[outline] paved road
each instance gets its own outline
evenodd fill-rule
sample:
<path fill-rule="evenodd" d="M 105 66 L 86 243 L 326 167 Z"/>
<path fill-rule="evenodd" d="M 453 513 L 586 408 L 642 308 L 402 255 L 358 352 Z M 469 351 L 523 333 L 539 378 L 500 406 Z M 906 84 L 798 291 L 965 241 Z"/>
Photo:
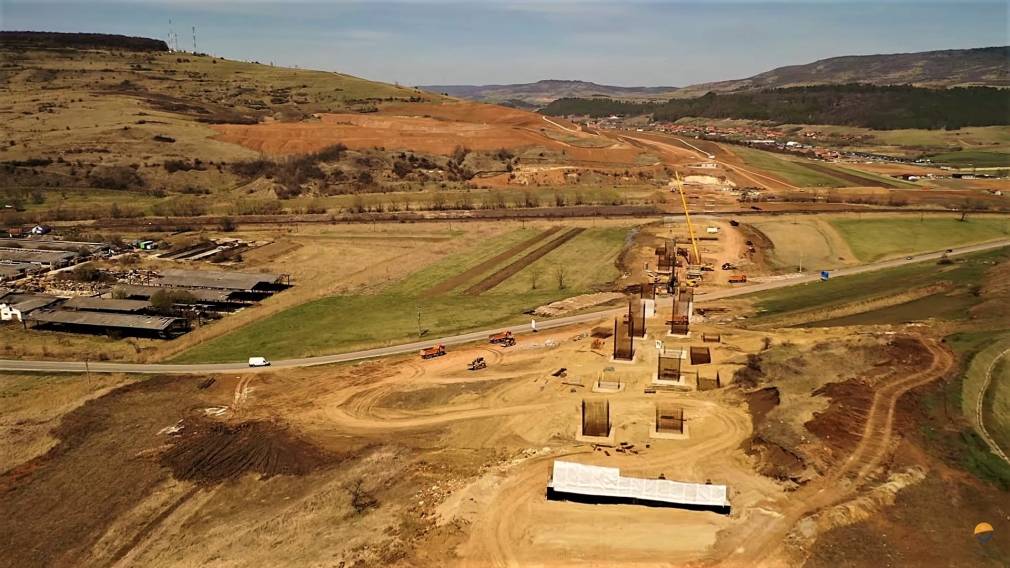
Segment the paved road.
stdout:
<path fill-rule="evenodd" d="M 151 374 L 180 373 L 213 373 L 246 372 L 251 370 L 243 363 L 201 364 L 151 364 L 131 363 L 0 360 L 0 370 L 7 371 L 144 373 Z M 504 328 L 486 330 L 440 338 L 431 338 L 423 341 L 333 355 L 273 361 L 272 368 L 307 367 L 367 359 L 414 352 L 434 344 L 454 345 L 486 340 L 487 336 Z M 695 296 L 699 303 L 814 282 L 820 280 L 819 271 L 780 279 L 710 292 Z M 938 251 L 831 271 L 831 278 L 870 272 L 925 261 L 937 260 L 943 255 L 943 251 Z M 623 313 L 624 309 L 618 308 L 536 322 L 538 330 L 546 330 L 607 319 L 619 313 Z M 1010 239 L 1003 239 L 979 244 L 955 248 L 950 256 L 960 255 L 1010 246 Z M 530 325 L 524 324 L 507 328 L 515 334 L 530 334 Z"/>

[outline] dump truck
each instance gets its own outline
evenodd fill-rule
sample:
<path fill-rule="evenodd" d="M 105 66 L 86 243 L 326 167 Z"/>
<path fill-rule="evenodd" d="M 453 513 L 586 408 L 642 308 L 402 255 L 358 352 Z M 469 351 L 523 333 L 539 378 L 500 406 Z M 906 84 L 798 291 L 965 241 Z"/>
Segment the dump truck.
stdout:
<path fill-rule="evenodd" d="M 505 346 L 510 346 L 515 345 L 516 341 L 511 331 L 507 330 L 489 336 L 489 343 Z"/>
<path fill-rule="evenodd" d="M 446 354 L 446 352 L 444 344 L 438 344 L 438 345 L 422 349 L 420 352 L 421 359 L 430 359 L 442 356 Z"/>
<path fill-rule="evenodd" d="M 474 371 L 486 368 L 487 364 L 484 357 L 479 357 L 470 362 L 468 366 L 468 370 Z"/>
<path fill-rule="evenodd" d="M 728 280 L 730 284 L 741 284 L 747 282 L 747 278 L 746 274 L 735 274 L 730 276 Z"/>

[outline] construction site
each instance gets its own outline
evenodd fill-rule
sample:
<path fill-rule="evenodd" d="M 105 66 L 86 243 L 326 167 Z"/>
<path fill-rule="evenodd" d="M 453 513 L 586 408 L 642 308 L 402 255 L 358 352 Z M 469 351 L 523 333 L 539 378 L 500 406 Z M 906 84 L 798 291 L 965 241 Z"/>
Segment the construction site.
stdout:
<path fill-rule="evenodd" d="M 75 24 L 128 31 L 139 15 L 115 2 L 0 3 L 0 567 L 1010 566 L 1010 175 L 1004 5 L 832 6 L 774 3 L 148 3 L 142 30 L 157 39 L 71 31 Z M 486 77 L 498 84 L 539 75 L 681 86 L 625 87 L 562 79 L 534 83 L 427 86 L 388 84 L 345 73 L 391 77 L 419 85 Z M 908 37 L 995 46 L 905 54 Z M 804 64 L 811 51 L 840 56 Z"/>
<path fill-rule="evenodd" d="M 697 214 L 677 174 L 667 189 L 681 204 L 683 215 L 653 219 L 450 224 L 260 229 L 153 250 L 128 267 L 114 258 L 89 260 L 102 277 L 84 283 L 61 278 L 55 266 L 0 291 L 0 305 L 10 331 L 45 336 L 100 335 L 146 342 L 122 360 L 155 374 L 144 378 L 85 362 L 87 381 L 30 373 L 9 376 L 14 407 L 0 422 L 13 444 L 0 466 L 0 507 L 44 511 L 16 527 L 0 519 L 15 566 L 212 564 L 240 547 L 244 564 L 290 564 L 507 566 L 543 563 L 636 564 L 831 565 L 831 539 L 850 538 L 849 529 L 893 507 L 899 492 L 923 503 L 922 488 L 937 488 L 915 434 L 925 419 L 898 402 L 915 388 L 930 388 L 958 365 L 951 348 L 918 324 L 819 325 L 827 318 L 867 317 L 891 307 L 871 281 L 854 286 L 790 270 L 793 243 L 774 231 L 774 224 L 807 222 L 791 218 L 746 221 Z M 953 261 L 943 254 L 934 266 L 944 283 L 928 283 L 926 272 L 911 275 L 923 294 L 900 298 L 913 302 L 955 292 L 955 270 L 975 270 L 998 282 L 1003 256 Z M 743 297 L 749 286 L 773 288 L 800 277 L 811 281 L 790 294 L 790 308 Z M 222 248 L 242 250 L 241 269 L 207 270 L 201 263 Z M 354 358 L 310 350 L 315 340 L 361 349 Z M 838 294 L 843 308 L 802 303 L 814 293 Z M 985 287 L 979 297 L 997 303 L 1004 288 Z M 83 467 L 90 473 L 87 492 L 74 489 Z M 922 558 L 913 543 L 901 548 L 904 559 Z M 56 532 L 66 536 L 53 546 L 36 545 Z M 840 257 L 839 235 L 824 260 Z M 491 321 L 501 324 L 492 332 L 473 332 Z M 839 288 L 860 296 L 848 303 Z"/>

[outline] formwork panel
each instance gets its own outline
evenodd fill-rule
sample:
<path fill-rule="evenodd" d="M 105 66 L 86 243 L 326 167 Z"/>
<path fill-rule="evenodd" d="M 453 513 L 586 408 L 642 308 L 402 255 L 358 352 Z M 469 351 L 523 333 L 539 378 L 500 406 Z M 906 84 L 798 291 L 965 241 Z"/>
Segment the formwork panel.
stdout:
<path fill-rule="evenodd" d="M 682 360 L 679 356 L 675 358 L 671 357 L 659 356 L 657 366 L 657 380 L 680 381 L 681 377 L 681 366 Z"/>
<path fill-rule="evenodd" d="M 684 425 L 685 421 L 683 408 L 669 404 L 660 403 L 656 405 L 655 421 L 656 427 L 656 431 L 660 433 L 671 433 L 682 434 L 684 431 Z"/>
<path fill-rule="evenodd" d="M 711 353 L 709 347 L 698 347 L 692 346 L 690 349 L 690 359 L 692 365 L 702 365 L 711 363 Z"/>
<path fill-rule="evenodd" d="M 722 384 L 719 372 L 716 372 L 715 376 L 711 378 L 709 377 L 703 377 L 699 375 L 697 381 L 697 387 L 699 391 L 715 390 L 716 389 L 721 388 Z"/>
<path fill-rule="evenodd" d="M 620 322 L 615 318 L 614 331 L 614 349 L 613 358 L 616 360 L 622 360 L 629 361 L 634 360 L 634 347 L 633 338 L 629 332 L 629 324 Z"/>
<path fill-rule="evenodd" d="M 581 432 L 583 436 L 601 437 L 605 437 L 609 436 L 611 427 L 610 418 L 610 409 L 608 400 L 582 400 L 582 427 Z"/>

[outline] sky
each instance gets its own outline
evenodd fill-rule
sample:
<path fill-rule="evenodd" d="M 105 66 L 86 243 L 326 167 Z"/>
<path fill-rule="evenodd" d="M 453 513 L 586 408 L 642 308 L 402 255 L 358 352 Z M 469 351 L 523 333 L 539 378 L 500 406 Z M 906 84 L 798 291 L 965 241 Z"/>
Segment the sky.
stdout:
<path fill-rule="evenodd" d="M 223 0 L 0 0 L 0 29 L 110 33 L 166 39 L 171 21 L 181 49 L 192 50 L 192 26 L 196 27 L 197 50 L 228 58 L 344 72 L 371 79 L 408 85 L 519 83 L 548 79 L 576 79 L 623 86 L 683 86 L 704 82 L 743 78 L 784 65 L 800 64 L 834 56 L 1010 45 L 1007 1 L 839 0 L 590 1 L 560 0 L 541 2 L 479 0 L 468 2 L 406 0 L 398 2 Z"/>

